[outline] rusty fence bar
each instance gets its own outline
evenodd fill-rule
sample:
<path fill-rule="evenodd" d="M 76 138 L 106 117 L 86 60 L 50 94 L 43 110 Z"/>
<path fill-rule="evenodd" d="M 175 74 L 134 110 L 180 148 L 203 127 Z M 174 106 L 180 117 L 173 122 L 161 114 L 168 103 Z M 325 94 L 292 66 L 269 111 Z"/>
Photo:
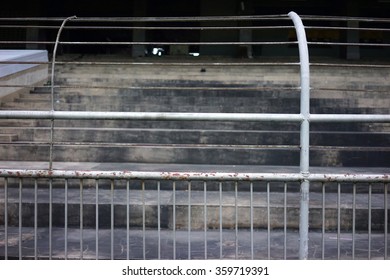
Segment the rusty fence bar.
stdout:
<path fill-rule="evenodd" d="M 299 173 L 247 173 L 203 172 L 164 172 L 142 171 L 106 171 L 74 170 L 65 170 L 9 169 L 0 169 L 0 178 L 44 178 L 53 179 L 57 178 L 68 179 L 88 179 L 131 180 L 164 180 L 187 181 L 247 181 L 290 182 L 300 182 L 305 179 L 311 182 L 337 182 L 390 183 L 390 173 L 380 174 L 371 173 L 373 174 L 317 173 L 311 173 L 306 175 Z"/>

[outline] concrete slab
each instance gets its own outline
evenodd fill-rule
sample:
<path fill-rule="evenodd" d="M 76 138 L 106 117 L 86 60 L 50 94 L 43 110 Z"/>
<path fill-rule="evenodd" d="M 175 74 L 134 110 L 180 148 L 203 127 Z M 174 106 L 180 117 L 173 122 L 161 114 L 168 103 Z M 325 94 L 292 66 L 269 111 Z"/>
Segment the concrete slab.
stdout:
<path fill-rule="evenodd" d="M 28 92 L 30 88 L 36 85 L 41 85 L 48 80 L 48 63 L 48 54 L 46 50 L 0 50 L 0 61 L 5 63 L 0 64 L 0 79 L 1 85 L 7 85 L 7 87 L 0 86 L 0 99 L 8 96 L 12 96 L 18 93 L 24 92 Z M 32 62 L 41 62 L 44 64 L 35 64 Z M 25 64 L 19 62 L 26 62 Z"/>
<path fill-rule="evenodd" d="M 37 66 L 39 64 L 28 64 L 30 63 L 22 64 L 19 63 L 13 64 L 13 62 L 48 62 L 48 52 L 45 50 L 0 50 L 0 61 L 5 62 L 9 62 L 9 64 L 0 64 L 0 78 L 26 70 Z"/>

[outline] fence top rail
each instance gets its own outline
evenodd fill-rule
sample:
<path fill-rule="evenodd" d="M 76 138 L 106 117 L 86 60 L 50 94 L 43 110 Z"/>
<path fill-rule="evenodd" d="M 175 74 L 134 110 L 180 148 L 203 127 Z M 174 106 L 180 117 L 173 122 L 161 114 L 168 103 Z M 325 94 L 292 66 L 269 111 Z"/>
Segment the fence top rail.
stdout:
<path fill-rule="evenodd" d="M 301 122 L 304 117 L 300 114 L 257 113 L 196 113 L 174 112 L 118 112 L 96 111 L 33 111 L 11 110 L 0 110 L 0 119 L 42 119 L 65 120 L 163 120 L 168 121 L 172 120 L 179 121 L 239 121 L 278 121 Z M 390 114 L 369 114 L 365 115 L 359 114 L 309 114 L 309 122 L 390 122 Z"/>
<path fill-rule="evenodd" d="M 2 110 L 0 113 L 0 119 L 68 119 L 91 120 L 95 119 L 106 120 L 180 120 L 186 121 L 190 120 L 211 121 L 301 121 L 303 117 L 299 114 L 267 114 L 245 113 L 238 113 L 234 114 L 228 113 L 193 113 L 171 112 L 131 112 L 83 111 L 40 111 Z"/>
<path fill-rule="evenodd" d="M 0 178 L 27 178 L 68 179 L 100 179 L 123 180 L 161 180 L 184 181 L 262 181 L 299 182 L 305 180 L 316 182 L 345 182 L 390 183 L 390 173 L 376 174 L 354 174 L 346 173 L 342 174 L 312 173 L 305 174 L 299 173 L 264 173 L 206 172 L 182 172 L 136 171 L 102 171 L 74 170 L 18 169 L 0 169 Z"/>
<path fill-rule="evenodd" d="M 177 22 L 200 21 L 222 21 L 263 20 L 289 20 L 287 14 L 277 14 L 273 15 L 251 15 L 229 16 L 207 16 L 175 17 L 78 17 L 72 20 L 74 22 Z M 310 21 L 349 21 L 372 22 L 390 23 L 390 18 L 366 17 L 334 16 L 308 15 L 302 15 L 300 16 L 303 20 Z M 66 17 L 0 17 L 0 21 L 10 21 L 14 22 L 16 21 L 35 22 L 39 21 L 46 22 L 62 22 Z"/>
<path fill-rule="evenodd" d="M 78 17 L 71 20 L 74 22 L 188 22 L 195 21 L 193 22 L 206 21 L 223 21 L 260 20 L 278 20 L 282 19 L 289 20 L 287 14 L 280 14 L 276 15 L 251 15 L 243 16 L 245 15 L 237 16 L 210 16 L 170 17 Z M 1 21 L 36 21 L 61 22 L 66 18 L 62 17 L 14 17 L 16 18 L 8 17 L 0 18 Z"/>

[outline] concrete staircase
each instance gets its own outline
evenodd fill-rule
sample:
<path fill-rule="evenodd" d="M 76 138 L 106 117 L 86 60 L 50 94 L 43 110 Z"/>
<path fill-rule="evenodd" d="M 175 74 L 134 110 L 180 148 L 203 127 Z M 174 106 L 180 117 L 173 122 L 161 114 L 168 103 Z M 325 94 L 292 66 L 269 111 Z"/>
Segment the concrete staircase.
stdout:
<path fill-rule="evenodd" d="M 56 73 L 56 85 L 63 86 L 55 91 L 55 109 L 69 111 L 124 111 L 147 112 L 212 112 L 235 113 L 299 113 L 298 69 L 294 67 L 268 66 L 201 67 L 200 65 L 170 66 L 146 64 L 133 66 L 58 65 Z M 261 123 L 142 121 L 55 121 L 55 161 L 130 162 L 153 163 L 278 165 L 299 165 L 299 123 Z M 363 124 L 359 123 L 315 124 L 311 128 L 311 166 L 335 166 L 390 167 L 389 124 Z M 324 68 L 313 69 L 311 113 L 389 114 L 388 85 L 379 83 L 378 73 L 370 73 L 370 70 L 344 73 L 346 69 L 330 69 Z M 31 121 L 27 130 L 17 122 L 3 121 L 2 140 L 9 144 L 0 146 L 2 160 L 30 160 L 32 153 L 37 161 L 44 161 L 48 159 L 49 126 L 47 121 Z M 37 87 L 29 94 L 24 94 L 12 101 L 3 103 L 1 109 L 26 110 L 48 110 L 50 106 L 49 87 Z M 371 74 L 365 81 L 361 76 Z M 342 84 L 346 79 L 348 84 Z"/>
<path fill-rule="evenodd" d="M 88 169 L 91 163 L 96 163 L 91 169 L 128 170 L 190 171 L 194 170 L 230 172 L 238 169 L 248 172 L 277 171 L 294 168 L 299 165 L 299 123 L 248 122 L 141 121 L 55 121 L 54 167 Z M 202 112 L 246 113 L 299 113 L 299 69 L 295 66 L 217 66 L 205 60 L 204 65 L 200 63 L 177 65 L 150 64 L 126 65 L 58 65 L 56 69 L 56 85 L 61 86 L 55 90 L 55 109 L 71 111 Z M 285 205 L 283 184 L 272 184 L 270 195 L 270 223 L 267 217 L 266 185 L 262 183 L 255 184 L 251 201 L 248 183 L 240 183 L 237 194 L 233 183 L 224 183 L 221 189 L 217 182 L 208 184 L 206 205 L 202 182 L 193 182 L 190 189 L 187 182 L 178 182 L 174 193 L 172 183 L 162 181 L 158 192 L 154 181 L 148 181 L 142 190 L 142 182 L 131 181 L 130 215 L 132 234 L 142 239 L 139 230 L 145 226 L 150 244 L 155 242 L 154 234 L 159 223 L 163 236 L 174 230 L 183 237 L 188 230 L 190 216 L 192 236 L 197 240 L 202 238 L 204 227 L 212 234 L 222 226 L 226 235 L 233 234 L 238 213 L 241 236 L 247 235 L 251 227 L 249 211 L 251 207 L 254 211 L 253 227 L 263 238 L 269 224 L 279 243 L 283 239 L 278 235 L 283 227 L 285 206 L 290 239 L 295 240 L 298 227 L 299 184 L 289 184 Z M 312 123 L 310 165 L 320 168 L 344 167 L 343 172 L 350 170 L 386 170 L 390 165 L 390 124 L 375 124 L 352 123 L 328 124 Z M 389 86 L 386 82 L 390 75 L 386 69 L 312 66 L 311 113 L 390 114 Z M 50 122 L 41 120 L 0 120 L 1 130 L 0 160 L 5 167 L 13 165 L 36 167 L 49 159 Z M 103 231 L 113 226 L 109 217 L 114 216 L 115 234 L 122 236 L 126 223 L 127 204 L 125 182 L 115 181 L 114 199 L 112 204 L 110 182 L 100 182 L 99 197 L 99 228 Z M 69 182 L 68 221 L 69 232 L 77 231 L 81 223 L 86 232 L 96 229 L 95 181 L 84 180 L 83 185 L 83 217 L 80 216 L 80 182 Z M 322 186 L 313 184 L 312 189 L 310 219 L 312 234 L 323 229 L 332 236 L 338 230 L 337 185 L 331 185 L 326 196 L 326 225 L 322 228 Z M 43 231 L 48 225 L 50 207 L 54 218 L 52 226 L 59 232 L 64 226 L 65 193 L 63 181 L 54 181 L 53 205 L 48 204 L 47 181 L 42 181 L 39 188 L 38 227 Z M 1 110 L 50 110 L 50 88 L 44 85 L 1 104 Z M 23 228 L 29 233 L 34 226 L 34 185 L 32 180 L 24 179 L 22 201 Z M 382 234 L 384 227 L 383 188 L 375 185 L 371 205 L 371 230 Z M 352 225 L 352 186 L 348 183 L 343 189 L 340 230 L 348 234 Z M 9 181 L 9 227 L 17 229 L 19 223 L 19 182 Z M 362 187 L 356 198 L 359 203 L 355 218 L 357 222 L 356 229 L 365 233 L 368 228 L 368 211 L 367 188 Z M 0 193 L 0 224 L 4 224 L 4 194 Z M 289 258 L 297 258 L 297 247 L 293 244 Z M 143 250 L 139 248 L 133 258 L 140 258 Z M 223 204 L 223 216 L 219 217 L 221 196 Z M 204 221 L 205 204 L 209 213 Z M 259 259 L 265 253 L 259 249 Z M 172 244 L 168 236 L 165 242 Z M 149 258 L 156 258 L 156 254 L 151 254 Z"/>

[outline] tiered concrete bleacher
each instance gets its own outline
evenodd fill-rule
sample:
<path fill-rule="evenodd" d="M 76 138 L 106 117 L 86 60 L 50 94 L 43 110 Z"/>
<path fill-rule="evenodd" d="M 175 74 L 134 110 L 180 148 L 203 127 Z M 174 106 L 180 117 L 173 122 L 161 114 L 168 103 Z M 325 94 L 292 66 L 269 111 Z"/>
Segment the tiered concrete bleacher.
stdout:
<path fill-rule="evenodd" d="M 211 171 L 275 172 L 283 170 L 296 170 L 299 165 L 299 123 L 249 122 L 136 121 L 55 121 L 54 168 L 72 168 L 118 170 Z M 218 66 L 206 60 L 203 64 L 198 62 L 179 65 L 141 63 L 133 65 L 89 65 L 61 64 L 56 66 L 56 85 L 61 86 L 55 90 L 55 109 L 81 111 L 213 112 L 244 113 L 299 113 L 299 66 L 253 65 Z M 390 76 L 386 68 L 329 67 L 312 65 L 312 86 L 311 113 L 321 113 L 388 114 L 390 110 L 389 87 L 385 82 Z M 321 124 L 311 124 L 311 165 L 315 168 L 344 167 L 343 172 L 361 167 L 382 169 L 390 166 L 390 132 L 388 124 L 365 124 L 359 123 Z M 50 121 L 38 120 L 1 120 L 3 139 L 0 147 L 1 167 L 37 168 L 44 166 L 49 157 L 48 141 L 50 136 Z M 146 199 L 143 201 L 139 182 L 132 182 L 131 227 L 142 228 L 144 222 L 141 218 L 146 210 L 146 228 L 157 228 L 157 207 L 161 206 L 161 227 L 168 230 L 173 227 L 172 206 L 172 187 L 162 184 L 161 202 L 156 201 L 156 189 L 154 181 L 147 185 Z M 240 189 L 239 228 L 250 228 L 249 207 L 255 208 L 255 227 L 261 229 L 267 227 L 267 207 L 264 195 L 265 184 L 255 185 L 255 204 L 251 206 L 248 197 L 248 184 L 243 184 Z M 50 87 L 42 86 L 2 102 L 0 110 L 50 110 Z M 188 225 L 188 186 L 184 183 L 177 186 L 175 228 L 185 230 Z M 192 230 L 203 230 L 203 186 L 194 182 L 192 186 L 191 203 Z M 271 198 L 272 228 L 283 228 L 283 187 L 274 185 Z M 219 197 L 217 184 L 210 184 L 207 203 L 209 213 L 207 225 L 210 229 L 218 228 Z M 235 196 L 232 185 L 224 184 L 224 196 L 223 226 L 227 230 L 235 226 L 235 207 L 230 202 Z M 288 196 L 288 229 L 295 231 L 298 227 L 298 184 L 290 184 Z M 95 228 L 93 185 L 85 181 L 84 228 Z M 99 203 L 100 227 L 109 228 L 110 200 L 109 182 L 101 184 L 102 199 Z M 118 183 L 115 204 L 115 228 L 125 228 L 126 201 L 122 199 L 125 186 Z M 56 218 L 53 226 L 61 228 L 64 224 L 64 190 L 60 188 L 54 191 L 53 210 Z M 313 193 L 311 197 L 311 229 L 318 230 L 322 228 L 321 220 L 322 194 Z M 333 231 L 337 228 L 337 194 L 329 193 L 327 197 L 327 219 L 326 230 Z M 383 231 L 383 196 L 373 194 L 372 207 L 376 209 L 372 214 L 373 230 Z M 69 227 L 76 227 L 80 224 L 78 189 L 70 190 Z M 33 227 L 32 220 L 27 213 L 33 213 L 33 189 L 25 189 L 23 195 L 24 227 Z M 351 230 L 351 196 L 344 202 L 342 231 Z M 356 215 L 363 220 L 357 226 L 357 230 L 367 230 L 367 202 L 363 202 Z M 45 202 L 39 208 L 39 226 L 48 226 L 48 203 Z M 17 209 L 17 199 L 8 201 L 11 209 Z M 17 198 L 18 182 L 10 191 Z M 19 220 L 10 218 L 10 226 L 17 226 Z M 42 193 L 39 201 L 45 201 L 47 194 Z"/>
<path fill-rule="evenodd" d="M 68 88 L 56 89 L 55 100 L 55 110 L 93 111 L 200 112 L 249 113 L 299 113 L 299 76 L 297 67 L 273 66 L 236 66 L 226 67 L 191 65 L 180 66 L 144 65 L 93 66 L 57 65 L 56 84 Z M 299 165 L 299 124 L 289 123 L 174 122 L 150 121 L 55 121 L 55 161 L 70 161 L 159 163 L 277 165 Z M 385 114 L 389 112 L 388 86 L 381 81 L 387 74 L 385 69 L 356 69 L 355 73 L 349 69 L 339 68 L 313 67 L 311 113 L 324 113 Z M 386 124 L 312 124 L 311 135 L 311 166 L 363 166 L 379 167 L 390 166 L 389 136 Z M 5 122 L 3 133 L 8 136 L 9 145 L 1 147 L 2 160 L 29 160 L 33 152 L 36 161 L 48 160 L 47 142 L 50 134 L 47 123 L 43 121 L 31 121 L 31 128 L 27 130 L 17 123 Z M 50 106 L 49 88 L 37 87 L 33 90 L 2 104 L 2 109 L 27 110 L 48 110 Z"/>

